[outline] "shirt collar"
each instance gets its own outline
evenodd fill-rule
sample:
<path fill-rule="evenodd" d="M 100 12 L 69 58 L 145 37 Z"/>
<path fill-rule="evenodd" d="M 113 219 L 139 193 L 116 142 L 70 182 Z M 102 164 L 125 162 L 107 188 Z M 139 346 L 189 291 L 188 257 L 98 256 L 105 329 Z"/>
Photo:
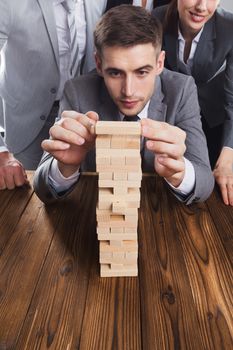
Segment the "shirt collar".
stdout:
<path fill-rule="evenodd" d="M 199 41 L 204 28 L 204 25 L 202 28 L 194 38 L 192 41 L 196 43 L 200 42 Z M 180 40 L 185 41 L 185 40 L 180 30 L 180 27 L 178 27 L 178 40 Z"/>
<path fill-rule="evenodd" d="M 148 112 L 150 101 L 151 100 L 149 100 L 141 111 L 137 114 L 140 119 L 143 119 L 148 117 Z M 120 119 L 123 120 L 124 116 L 121 112 L 119 112 L 120 116 Z"/>

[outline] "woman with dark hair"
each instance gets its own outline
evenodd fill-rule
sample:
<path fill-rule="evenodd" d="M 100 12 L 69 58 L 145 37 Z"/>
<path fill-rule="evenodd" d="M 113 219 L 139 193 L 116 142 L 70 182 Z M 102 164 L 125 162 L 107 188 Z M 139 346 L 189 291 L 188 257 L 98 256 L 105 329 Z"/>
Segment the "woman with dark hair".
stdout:
<path fill-rule="evenodd" d="M 210 159 L 216 181 L 220 187 L 221 193 L 225 204 L 233 206 L 233 36 L 233 14 L 219 7 L 220 0 L 172 0 L 170 4 L 153 10 L 152 14 L 161 20 L 164 28 L 163 43 L 163 48 L 166 53 L 166 59 L 165 66 L 169 69 L 193 76 L 196 82 L 202 118 L 203 128 L 206 135 Z"/>

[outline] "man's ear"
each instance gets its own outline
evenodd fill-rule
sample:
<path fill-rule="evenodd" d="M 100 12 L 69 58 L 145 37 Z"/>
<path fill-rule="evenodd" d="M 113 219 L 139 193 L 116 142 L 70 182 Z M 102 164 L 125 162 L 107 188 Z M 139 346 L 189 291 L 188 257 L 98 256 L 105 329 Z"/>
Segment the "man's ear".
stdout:
<path fill-rule="evenodd" d="M 161 74 L 164 68 L 165 52 L 163 49 L 159 54 L 159 55 L 157 59 L 156 66 L 158 76 L 160 74 Z"/>
<path fill-rule="evenodd" d="M 102 63 L 101 58 L 98 52 L 95 52 L 95 57 L 96 69 L 99 75 L 102 76 Z"/>

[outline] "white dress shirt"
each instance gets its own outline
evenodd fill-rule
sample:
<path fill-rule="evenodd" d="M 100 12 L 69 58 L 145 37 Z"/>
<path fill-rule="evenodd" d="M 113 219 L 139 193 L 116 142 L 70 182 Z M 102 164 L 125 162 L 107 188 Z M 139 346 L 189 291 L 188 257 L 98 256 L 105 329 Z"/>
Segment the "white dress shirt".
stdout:
<path fill-rule="evenodd" d="M 153 9 L 153 0 L 147 0 L 146 4 L 146 8 L 148 11 L 152 11 Z M 140 6 L 142 5 L 141 0 L 133 0 L 133 5 L 136 6 Z"/>
<path fill-rule="evenodd" d="M 67 190 L 78 180 L 80 173 L 79 169 L 71 176 L 67 178 L 64 177 L 59 170 L 56 158 L 54 159 L 51 166 L 49 173 L 49 179 L 50 183 L 57 193 Z M 195 173 L 194 168 L 191 162 L 184 157 L 185 165 L 185 175 L 183 180 L 181 184 L 177 187 L 172 186 L 168 181 L 166 181 L 173 190 L 179 195 L 187 196 L 193 190 L 195 183 Z M 144 108 L 137 116 L 141 119 L 147 118 L 148 114 L 148 110 L 150 101 L 148 101 Z M 121 120 L 123 119 L 123 115 L 120 113 Z"/>
<path fill-rule="evenodd" d="M 60 83 L 57 95 L 55 100 L 60 100 L 63 92 L 65 82 L 72 77 L 69 70 L 71 57 L 70 46 L 70 34 L 68 24 L 67 16 L 67 12 L 61 3 L 64 0 L 53 0 L 54 12 L 56 24 L 58 40 L 59 51 L 60 71 Z M 82 62 L 81 61 L 85 53 L 86 43 L 86 22 L 84 4 L 84 0 L 77 0 L 75 6 L 75 21 L 77 29 L 78 43 L 79 48 L 78 61 Z"/>
<path fill-rule="evenodd" d="M 191 75 L 191 71 L 192 69 L 194 56 L 196 51 L 197 47 L 199 41 L 204 27 L 203 27 L 200 32 L 196 35 L 192 41 L 191 47 L 190 51 L 189 56 L 186 63 L 184 61 L 184 54 L 185 44 L 185 40 L 182 35 L 180 29 L 178 31 L 178 40 L 179 50 L 178 54 L 179 60 L 186 68 L 188 74 Z"/>

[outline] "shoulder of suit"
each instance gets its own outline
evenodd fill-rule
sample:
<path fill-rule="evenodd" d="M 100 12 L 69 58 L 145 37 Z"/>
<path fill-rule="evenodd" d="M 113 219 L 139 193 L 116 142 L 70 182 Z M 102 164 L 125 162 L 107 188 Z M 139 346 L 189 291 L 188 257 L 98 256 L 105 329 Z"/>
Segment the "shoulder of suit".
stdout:
<path fill-rule="evenodd" d="M 91 89 L 99 85 L 102 81 L 102 79 L 98 74 L 96 70 L 94 70 L 86 74 L 81 75 L 75 78 L 71 79 L 66 82 L 66 87 L 69 88 L 74 88 L 79 90 L 83 90 L 84 87 L 87 87 Z"/>
<path fill-rule="evenodd" d="M 218 21 L 220 25 L 229 26 L 233 27 L 233 13 L 228 11 L 227 11 L 221 7 L 218 7 L 216 11 L 216 20 L 218 24 Z"/>
<path fill-rule="evenodd" d="M 164 69 L 160 76 L 162 89 L 163 93 L 169 98 L 169 96 L 172 92 L 172 95 L 178 95 L 180 90 L 181 91 L 182 91 L 187 88 L 193 86 L 195 87 L 195 83 L 193 77 L 188 75 L 183 74 L 178 72 L 172 71 L 165 68 Z"/>
<path fill-rule="evenodd" d="M 156 8 L 152 11 L 152 16 L 156 17 L 160 19 L 163 19 L 166 13 L 168 6 L 169 5 L 163 5 L 165 6 L 160 6 Z"/>

